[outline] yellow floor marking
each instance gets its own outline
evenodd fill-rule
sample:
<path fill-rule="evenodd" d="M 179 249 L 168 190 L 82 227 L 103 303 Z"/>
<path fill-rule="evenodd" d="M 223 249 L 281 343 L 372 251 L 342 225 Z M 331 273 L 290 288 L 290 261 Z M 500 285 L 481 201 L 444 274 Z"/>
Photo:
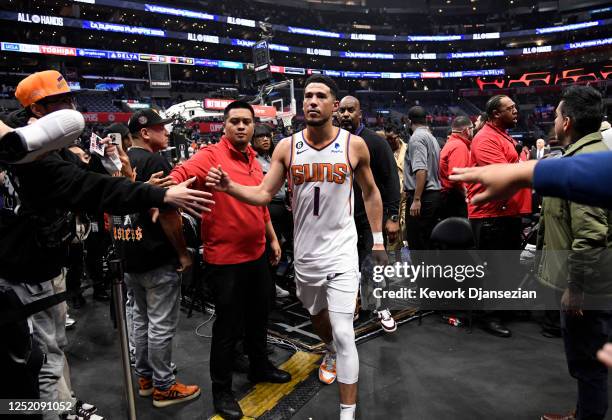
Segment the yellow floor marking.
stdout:
<path fill-rule="evenodd" d="M 242 420 L 257 418 L 276 406 L 282 398 L 291 393 L 296 386 L 307 378 L 313 370 L 317 369 L 321 355 L 298 351 L 279 367 L 279 368 L 288 372 L 292 375 L 292 379 L 289 383 L 282 384 L 262 383 L 258 384 L 243 398 L 239 402 L 245 416 Z M 216 415 L 209 420 L 223 420 L 222 416 Z"/>

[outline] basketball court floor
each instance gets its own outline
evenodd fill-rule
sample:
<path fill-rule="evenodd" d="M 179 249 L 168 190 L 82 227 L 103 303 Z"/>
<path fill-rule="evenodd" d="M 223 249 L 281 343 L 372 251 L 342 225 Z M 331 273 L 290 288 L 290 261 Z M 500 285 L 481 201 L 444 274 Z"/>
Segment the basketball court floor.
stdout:
<path fill-rule="evenodd" d="M 508 323 L 514 334 L 510 339 L 496 338 L 475 327 L 471 333 L 467 329 L 442 323 L 438 315 L 428 315 L 420 321 L 407 319 L 393 334 L 375 333 L 360 341 L 358 348 L 360 360 L 358 419 L 421 419 L 425 420 L 488 419 L 538 419 L 543 412 L 567 412 L 575 405 L 576 383 L 568 374 L 561 339 L 541 336 L 539 324 L 527 318 Z M 66 352 L 70 364 L 73 386 L 79 398 L 98 405 L 99 413 L 109 419 L 127 419 L 122 378 L 118 335 L 112 326 L 108 305 L 90 301 L 80 310 L 69 311 L 78 322 L 68 334 L 69 344 Z M 244 373 L 234 373 L 234 390 L 246 416 L 265 419 L 337 419 L 339 409 L 337 385 L 323 386 L 317 379 L 318 354 L 275 346 L 271 361 L 291 371 L 295 380 L 283 385 L 261 384 L 255 386 L 248 382 Z M 177 377 L 181 382 L 200 385 L 203 393 L 197 400 L 162 409 L 153 408 L 150 398 L 135 397 L 138 419 L 218 419 L 213 410 L 209 370 L 210 337 L 211 323 L 200 325 L 210 318 L 209 314 L 195 311 L 190 319 L 183 310 L 174 342 L 173 360 L 178 366 Z"/>

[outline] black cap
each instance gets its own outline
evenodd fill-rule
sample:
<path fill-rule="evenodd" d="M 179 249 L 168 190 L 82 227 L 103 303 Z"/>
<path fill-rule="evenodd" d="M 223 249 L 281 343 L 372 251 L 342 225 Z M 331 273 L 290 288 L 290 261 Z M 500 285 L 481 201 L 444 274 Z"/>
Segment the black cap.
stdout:
<path fill-rule="evenodd" d="M 128 126 L 130 133 L 135 133 L 139 132 L 141 128 L 149 127 L 156 125 L 164 125 L 169 123 L 173 121 L 173 119 L 169 118 L 164 119 L 155 109 L 146 109 L 140 110 L 132 114 L 128 122 Z"/>
<path fill-rule="evenodd" d="M 114 123 L 104 129 L 106 130 L 104 130 L 106 134 L 111 133 L 120 133 L 122 137 L 127 137 L 130 132 L 128 128 L 125 124 L 121 123 Z"/>

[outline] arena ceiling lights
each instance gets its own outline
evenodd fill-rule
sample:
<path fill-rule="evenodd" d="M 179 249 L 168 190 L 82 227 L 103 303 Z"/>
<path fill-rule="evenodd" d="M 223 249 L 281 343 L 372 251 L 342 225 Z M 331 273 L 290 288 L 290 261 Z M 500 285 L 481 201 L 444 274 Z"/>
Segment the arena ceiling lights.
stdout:
<path fill-rule="evenodd" d="M 54 46 L 6 42 L 0 42 L 0 51 L 87 58 L 96 59 L 132 61 L 151 63 L 161 63 L 196 66 L 241 70 L 252 70 L 253 64 L 230 61 L 217 60 L 202 58 L 171 56 L 143 53 L 78 48 L 65 46 Z M 506 73 L 504 69 L 490 69 L 446 72 L 373 72 L 309 69 L 295 67 L 271 66 L 271 72 L 298 75 L 324 74 L 331 77 L 352 78 L 362 79 L 366 78 L 377 79 L 414 79 L 437 78 L 450 78 L 488 76 L 502 76 Z"/>
<path fill-rule="evenodd" d="M 388 53 L 370 52 L 338 51 L 316 48 L 307 48 L 270 43 L 268 48 L 272 51 L 330 57 L 336 57 L 352 59 L 385 60 L 437 60 L 472 59 L 547 53 L 572 49 L 595 47 L 612 44 L 612 38 L 601 39 L 555 45 L 544 45 L 522 48 L 499 50 L 460 52 L 428 53 Z M 115 23 L 93 21 L 51 16 L 38 15 L 5 11 L 0 11 L 0 19 L 25 23 L 70 27 L 89 30 L 119 33 L 134 35 L 177 39 L 200 43 L 220 44 L 229 45 L 250 49 L 255 45 L 255 41 L 222 37 L 210 35 L 169 31 L 163 29 L 134 26 Z"/>
<path fill-rule="evenodd" d="M 319 37 L 365 41 L 410 42 L 444 42 L 466 40 L 481 40 L 549 34 L 561 32 L 573 31 L 612 24 L 612 19 L 607 19 L 566 25 L 514 31 L 451 35 L 408 35 L 396 36 L 369 34 L 341 33 L 318 29 L 312 29 L 275 24 L 271 24 L 271 28 L 276 31 L 315 37 Z M 211 14 L 204 12 L 159 5 L 116 0 L 73 0 L 73 2 L 99 5 L 147 12 L 201 20 L 212 21 L 247 27 L 256 28 L 263 24 L 270 25 L 269 23 L 246 19 Z"/>

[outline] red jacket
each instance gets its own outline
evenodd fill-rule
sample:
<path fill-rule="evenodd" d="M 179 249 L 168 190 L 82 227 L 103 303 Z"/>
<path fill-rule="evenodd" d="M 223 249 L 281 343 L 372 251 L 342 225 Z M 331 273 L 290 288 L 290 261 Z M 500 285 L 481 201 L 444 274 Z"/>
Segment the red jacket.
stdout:
<path fill-rule="evenodd" d="M 204 248 L 204 260 L 210 264 L 220 265 L 235 264 L 256 260 L 263 255 L 265 248 L 265 225 L 270 219 L 266 206 L 254 206 L 241 202 L 227 194 L 215 191 L 205 187 L 207 172 L 211 166 L 221 165 L 233 181 L 243 185 L 254 186 L 259 185 L 263 179 L 263 172 L 250 145 L 246 152 L 248 158 L 234 147 L 224 135 L 219 143 L 200 150 L 190 159 L 174 169 L 170 174 L 178 184 L 192 177 L 198 177 L 192 187 L 212 192 L 215 203 L 211 212 L 203 212 L 201 232 Z"/>
<path fill-rule="evenodd" d="M 443 191 L 455 188 L 463 191 L 463 183 L 450 181 L 449 176 L 452 172 L 453 168 L 470 166 L 470 141 L 461 136 L 459 133 L 452 133 L 445 144 L 440 153 L 439 173 L 439 177 Z"/>
<path fill-rule="evenodd" d="M 484 166 L 497 163 L 515 163 L 519 161 L 519 156 L 516 150 L 516 141 L 505 132 L 499 129 L 490 123 L 486 123 L 484 127 L 478 132 L 472 141 L 471 148 L 471 166 Z M 531 189 L 521 189 L 513 196 L 506 200 L 498 200 L 478 205 L 468 204 L 468 218 L 482 218 L 512 216 L 517 216 L 521 214 L 531 213 Z M 483 190 L 482 184 L 469 184 L 468 189 L 468 200 Z"/>

